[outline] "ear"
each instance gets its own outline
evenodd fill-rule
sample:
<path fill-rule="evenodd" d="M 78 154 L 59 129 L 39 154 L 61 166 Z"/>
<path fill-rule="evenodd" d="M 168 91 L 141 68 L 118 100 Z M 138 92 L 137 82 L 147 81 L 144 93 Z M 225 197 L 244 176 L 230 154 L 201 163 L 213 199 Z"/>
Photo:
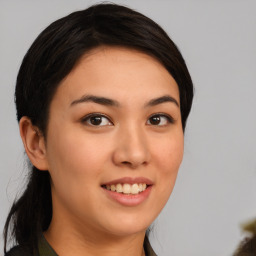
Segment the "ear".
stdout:
<path fill-rule="evenodd" d="M 31 162 L 37 169 L 42 170 L 48 170 L 48 164 L 46 155 L 46 151 L 45 140 L 39 129 L 35 126 L 32 125 L 31 120 L 27 117 L 25 116 L 21 118 L 19 123 L 20 135 L 22 139 L 26 153 L 29 158 Z"/>

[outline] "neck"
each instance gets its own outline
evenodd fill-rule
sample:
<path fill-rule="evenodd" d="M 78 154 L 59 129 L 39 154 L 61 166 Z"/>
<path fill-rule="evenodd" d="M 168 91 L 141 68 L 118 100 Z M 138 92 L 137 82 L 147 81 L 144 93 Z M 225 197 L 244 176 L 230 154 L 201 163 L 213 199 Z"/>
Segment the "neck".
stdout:
<path fill-rule="evenodd" d="M 62 223 L 57 223 L 53 220 L 48 230 L 44 234 L 46 239 L 59 256 L 63 256 L 74 255 L 78 256 L 91 255 L 98 256 L 102 255 L 107 256 L 121 256 L 119 255 L 126 256 L 130 255 L 137 256 L 145 256 L 143 246 L 145 235 L 145 231 L 139 232 L 135 234 L 127 235 L 122 235 L 120 236 L 96 230 L 91 227 L 83 227 L 80 225 L 79 229 L 67 225 Z"/>

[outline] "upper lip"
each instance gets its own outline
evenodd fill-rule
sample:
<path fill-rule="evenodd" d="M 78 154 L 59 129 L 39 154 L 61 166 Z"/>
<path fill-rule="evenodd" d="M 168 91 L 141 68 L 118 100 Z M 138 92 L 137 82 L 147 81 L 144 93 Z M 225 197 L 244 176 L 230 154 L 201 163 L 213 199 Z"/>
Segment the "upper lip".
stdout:
<path fill-rule="evenodd" d="M 148 185 L 153 185 L 153 183 L 150 179 L 143 177 L 124 177 L 122 178 L 121 178 L 109 181 L 102 184 L 103 185 L 120 184 L 118 183 L 123 184 L 133 184 L 138 183 L 136 184 L 142 183 L 142 184 L 144 183 Z"/>

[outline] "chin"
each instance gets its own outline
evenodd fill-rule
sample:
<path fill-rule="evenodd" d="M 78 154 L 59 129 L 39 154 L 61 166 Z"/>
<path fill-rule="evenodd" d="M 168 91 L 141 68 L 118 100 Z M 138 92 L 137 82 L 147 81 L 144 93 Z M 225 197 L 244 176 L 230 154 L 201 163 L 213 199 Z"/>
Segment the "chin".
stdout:
<path fill-rule="evenodd" d="M 114 235 L 121 236 L 125 236 L 139 233 L 144 232 L 144 234 L 150 225 L 151 225 L 155 218 L 147 213 L 141 214 L 137 213 L 131 214 L 126 214 L 120 215 L 117 216 L 110 220 L 109 219 L 108 228 L 107 226 L 108 231 Z"/>

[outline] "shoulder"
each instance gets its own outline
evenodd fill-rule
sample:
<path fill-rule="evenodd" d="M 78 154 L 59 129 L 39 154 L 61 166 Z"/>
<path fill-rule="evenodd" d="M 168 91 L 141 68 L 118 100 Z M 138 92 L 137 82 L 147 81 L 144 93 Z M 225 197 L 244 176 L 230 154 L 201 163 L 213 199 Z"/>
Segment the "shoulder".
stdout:
<path fill-rule="evenodd" d="M 28 247 L 24 246 L 19 246 L 19 245 L 14 247 L 6 253 L 5 256 L 36 256 L 34 255 L 30 252 L 30 251 Z"/>

